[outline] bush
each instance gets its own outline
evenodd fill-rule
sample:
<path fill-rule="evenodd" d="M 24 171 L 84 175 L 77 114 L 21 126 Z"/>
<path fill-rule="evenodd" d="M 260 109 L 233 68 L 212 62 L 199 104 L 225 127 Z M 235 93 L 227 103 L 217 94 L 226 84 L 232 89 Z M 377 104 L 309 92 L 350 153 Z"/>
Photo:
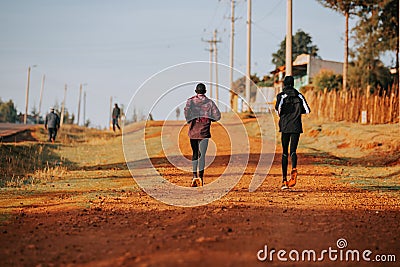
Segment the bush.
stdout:
<path fill-rule="evenodd" d="M 7 101 L 9 102 L 3 102 L 0 98 L 0 122 L 6 122 L 15 123 L 16 121 L 17 115 L 17 111 L 12 100 Z"/>
<path fill-rule="evenodd" d="M 325 90 L 326 87 L 328 91 L 335 90 L 340 90 L 342 87 L 342 82 L 343 80 L 342 75 L 338 74 L 334 74 L 333 71 L 323 70 L 321 70 L 313 79 L 313 84 L 315 89 L 320 90 Z"/>

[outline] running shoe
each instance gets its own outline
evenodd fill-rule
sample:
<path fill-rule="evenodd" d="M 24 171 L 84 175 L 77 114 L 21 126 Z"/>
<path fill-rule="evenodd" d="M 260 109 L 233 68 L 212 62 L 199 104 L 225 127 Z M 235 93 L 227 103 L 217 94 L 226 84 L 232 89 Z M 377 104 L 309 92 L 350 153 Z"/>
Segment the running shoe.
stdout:
<path fill-rule="evenodd" d="M 199 178 L 195 178 L 192 180 L 191 187 L 201 187 L 202 185 L 202 180 Z"/>
<path fill-rule="evenodd" d="M 291 172 L 291 177 L 289 181 L 288 182 L 288 186 L 290 187 L 294 187 L 296 185 L 297 177 L 297 170 L 295 167 Z"/>
<path fill-rule="evenodd" d="M 282 183 L 281 190 L 285 190 L 289 189 L 288 184 L 288 182 L 287 181 L 283 181 Z"/>

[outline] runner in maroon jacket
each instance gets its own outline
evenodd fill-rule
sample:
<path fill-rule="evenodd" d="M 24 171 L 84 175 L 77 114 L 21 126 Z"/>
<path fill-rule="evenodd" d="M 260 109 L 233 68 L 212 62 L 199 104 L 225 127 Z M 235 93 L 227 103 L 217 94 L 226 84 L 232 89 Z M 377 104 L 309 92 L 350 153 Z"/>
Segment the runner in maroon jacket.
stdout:
<path fill-rule="evenodd" d="M 208 145 L 208 141 L 211 136 L 210 129 L 211 123 L 220 120 L 221 116 L 219 109 L 214 102 L 205 96 L 206 91 L 206 87 L 203 83 L 199 83 L 196 87 L 195 91 L 197 94 L 187 100 L 184 111 L 186 120 L 189 125 L 189 129 L 188 133 L 190 140 L 191 147 L 193 152 L 192 157 L 193 178 L 191 185 L 193 187 L 203 186 L 203 181 L 205 162 L 205 157 Z M 199 177 L 197 173 L 197 168 L 199 171 Z"/>

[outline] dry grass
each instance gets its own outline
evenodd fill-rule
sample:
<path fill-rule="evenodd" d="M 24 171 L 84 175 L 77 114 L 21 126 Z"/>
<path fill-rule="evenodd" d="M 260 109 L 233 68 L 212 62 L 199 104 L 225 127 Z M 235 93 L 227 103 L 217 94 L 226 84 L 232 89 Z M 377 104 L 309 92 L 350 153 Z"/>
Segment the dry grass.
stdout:
<path fill-rule="evenodd" d="M 31 185 L 61 179 L 67 175 L 69 169 L 74 169 L 78 162 L 70 161 L 68 153 L 63 153 L 66 151 L 71 153 L 76 152 L 76 147 L 83 147 L 95 145 L 100 146 L 115 136 L 111 133 L 93 129 L 89 129 L 72 125 L 65 125 L 59 133 L 57 142 L 53 144 L 46 142 L 47 138 L 47 131 L 42 127 L 38 127 L 32 134 L 38 142 L 5 143 L 0 144 L 0 187 L 20 187 L 24 185 Z"/>

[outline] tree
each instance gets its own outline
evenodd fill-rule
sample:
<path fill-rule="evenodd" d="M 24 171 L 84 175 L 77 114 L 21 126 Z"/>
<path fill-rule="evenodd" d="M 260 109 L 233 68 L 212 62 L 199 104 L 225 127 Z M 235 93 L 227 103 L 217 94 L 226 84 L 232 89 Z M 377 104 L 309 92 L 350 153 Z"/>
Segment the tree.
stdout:
<path fill-rule="evenodd" d="M 39 115 L 40 115 L 36 106 L 36 104 L 34 104 L 33 108 L 31 110 L 31 116 L 36 119 L 37 123 L 39 120 Z"/>
<path fill-rule="evenodd" d="M 334 90 L 338 90 L 341 88 L 342 84 L 342 75 L 338 74 L 336 74 L 332 71 L 325 70 L 321 70 L 313 79 L 313 84 L 317 90 L 324 90 L 325 88 L 329 91 Z"/>
<path fill-rule="evenodd" d="M 17 111 L 14 104 L 12 100 L 7 101 L 9 102 L 3 102 L 0 98 L 0 122 L 6 122 L 15 123 L 17 118 Z"/>
<path fill-rule="evenodd" d="M 358 4 L 357 1 L 351 0 L 318 0 L 318 2 L 324 6 L 332 9 L 344 15 L 345 17 L 345 30 L 344 53 L 344 60 L 343 71 L 342 76 L 343 74 L 343 80 L 342 89 L 346 91 L 347 85 L 348 68 L 349 48 L 349 17 L 355 14 L 356 10 Z"/>
<path fill-rule="evenodd" d="M 387 51 L 396 51 L 396 67 L 398 68 L 399 64 L 398 53 L 399 49 L 398 44 L 398 30 L 399 25 L 398 16 L 399 2 L 392 0 L 381 0 L 383 1 L 363 2 L 359 5 L 358 15 L 360 19 L 354 29 L 354 49 L 352 52 L 355 59 L 354 67 L 359 69 L 353 71 L 356 75 L 352 80 L 362 86 L 378 86 L 384 89 L 388 88 L 392 82 L 390 76 L 388 68 L 386 68 L 380 59 L 380 56 Z"/>
<path fill-rule="evenodd" d="M 399 1 L 395 0 L 381 0 L 381 1 L 362 3 L 358 12 L 360 19 L 355 28 L 355 39 L 363 43 L 362 41 L 373 43 L 374 50 L 377 54 L 388 51 L 396 51 L 396 66 L 399 65 L 398 53 L 399 49 L 398 44 L 399 20 L 398 22 L 399 14 Z"/>
<path fill-rule="evenodd" d="M 292 60 L 295 60 L 298 55 L 304 54 L 308 54 L 315 57 L 318 57 L 318 50 L 319 50 L 317 46 L 312 44 L 312 37 L 308 34 L 303 31 L 304 30 L 299 29 L 293 37 L 292 40 Z M 286 37 L 280 44 L 280 48 L 277 52 L 272 54 L 272 63 L 277 67 L 285 65 L 286 59 L 285 50 L 286 52 Z"/>

